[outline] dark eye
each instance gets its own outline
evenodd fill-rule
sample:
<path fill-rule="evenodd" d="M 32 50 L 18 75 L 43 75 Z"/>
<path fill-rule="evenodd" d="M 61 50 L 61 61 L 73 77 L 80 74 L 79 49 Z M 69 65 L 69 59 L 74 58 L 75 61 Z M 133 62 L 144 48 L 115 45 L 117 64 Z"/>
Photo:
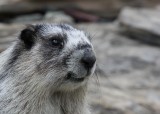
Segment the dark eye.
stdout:
<path fill-rule="evenodd" d="M 60 39 L 52 39 L 51 42 L 53 46 L 58 47 L 63 47 L 64 44 L 62 40 Z"/>

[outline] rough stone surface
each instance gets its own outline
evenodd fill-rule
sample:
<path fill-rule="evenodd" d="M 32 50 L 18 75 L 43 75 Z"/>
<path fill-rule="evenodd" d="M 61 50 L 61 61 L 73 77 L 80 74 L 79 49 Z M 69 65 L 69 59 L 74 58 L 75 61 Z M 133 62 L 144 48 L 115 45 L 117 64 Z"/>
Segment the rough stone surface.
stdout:
<path fill-rule="evenodd" d="M 89 32 L 93 38 L 92 39 L 95 49 L 97 56 L 97 63 L 100 69 L 98 73 L 92 77 L 89 87 L 88 100 L 93 110 L 93 114 L 160 114 L 160 70 L 159 72 L 160 66 L 160 52 L 159 47 L 154 47 L 135 41 L 124 35 L 119 34 L 119 28 L 117 23 L 113 23 L 109 24 L 82 24 L 76 25 L 80 28 L 85 30 Z M 3 50 L 11 44 L 9 43 L 16 39 L 17 31 L 23 28 L 24 26 L 16 24 L 11 25 L 7 25 L 1 24 L 0 27 L 0 50 Z M 2 45 L 6 44 L 6 46 Z"/>
<path fill-rule="evenodd" d="M 0 5 L 10 4 L 13 3 L 20 1 L 21 0 L 0 0 Z"/>
<path fill-rule="evenodd" d="M 46 12 L 46 14 L 44 15 L 37 13 L 25 15 L 15 17 L 15 18 L 9 20 L 8 22 L 11 23 L 28 24 L 43 23 L 66 23 L 70 24 L 74 22 L 73 18 L 68 15 L 67 16 L 64 12 L 58 11 L 51 11 L 53 12 L 49 11 L 51 12 Z"/>
<path fill-rule="evenodd" d="M 9 0 L 2 0 L 2 2 L 0 2 L 0 17 L 3 18 L 7 16 L 7 17 L 24 14 L 28 13 L 39 12 L 44 12 L 47 10 L 54 10 L 61 9 L 61 10 L 73 8 L 74 9 L 79 9 L 86 12 L 97 15 L 101 17 L 106 18 L 109 20 L 115 19 L 118 15 L 121 9 L 125 6 L 144 7 L 152 7 L 156 5 L 160 2 L 159 0 L 41 0 L 44 2 L 40 2 L 40 0 L 10 0 L 15 2 L 8 2 Z M 17 2 L 17 1 L 21 1 L 22 2 Z M 49 1 L 51 2 L 46 2 Z"/>
<path fill-rule="evenodd" d="M 10 23 L 20 23 L 27 24 L 33 22 L 40 21 L 44 18 L 43 17 L 42 15 L 37 13 L 37 14 L 24 15 L 20 16 L 17 17 L 11 20 Z"/>
<path fill-rule="evenodd" d="M 160 45 L 160 14 L 158 8 L 156 9 L 142 9 L 128 8 L 124 8 L 120 14 L 119 19 L 119 21 L 121 25 L 124 29 L 124 31 L 122 31 L 133 38 L 137 39 L 137 40 L 141 41 L 154 45 Z"/>
<path fill-rule="evenodd" d="M 73 23 L 74 22 L 73 18 L 67 15 L 63 12 L 59 11 L 55 11 L 57 12 L 47 12 L 45 16 L 44 17 L 44 21 L 46 22 L 50 22 L 54 23 L 52 22 L 57 23 L 62 23 L 60 22 L 67 23 Z"/>

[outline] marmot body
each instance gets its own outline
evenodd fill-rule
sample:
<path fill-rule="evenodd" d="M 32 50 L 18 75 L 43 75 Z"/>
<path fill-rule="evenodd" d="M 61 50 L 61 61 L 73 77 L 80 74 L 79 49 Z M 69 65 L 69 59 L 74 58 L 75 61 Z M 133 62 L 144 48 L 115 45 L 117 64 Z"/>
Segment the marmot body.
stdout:
<path fill-rule="evenodd" d="M 51 24 L 41 24 L 37 25 L 31 25 L 22 30 L 16 42 L 9 48 L 5 51 L 0 54 L 0 114 L 90 114 L 85 98 L 85 95 L 87 87 L 87 83 L 89 78 L 93 73 L 95 69 L 95 62 L 96 60 L 92 45 L 87 35 L 82 31 L 74 28 L 68 25 L 62 24 L 57 25 Z"/>

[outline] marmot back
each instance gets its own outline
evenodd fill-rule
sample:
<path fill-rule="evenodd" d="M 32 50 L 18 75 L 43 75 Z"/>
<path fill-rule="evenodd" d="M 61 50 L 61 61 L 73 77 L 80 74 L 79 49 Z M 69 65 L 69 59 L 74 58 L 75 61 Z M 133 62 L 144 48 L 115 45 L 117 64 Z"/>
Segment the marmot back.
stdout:
<path fill-rule="evenodd" d="M 88 80 L 93 73 L 95 69 L 95 65 L 96 59 L 94 51 L 88 35 L 82 31 L 65 24 L 41 24 L 37 25 L 28 25 L 25 29 L 21 31 L 19 37 L 16 42 L 4 52 L 0 54 L 0 114 L 90 114 L 85 98 Z"/>

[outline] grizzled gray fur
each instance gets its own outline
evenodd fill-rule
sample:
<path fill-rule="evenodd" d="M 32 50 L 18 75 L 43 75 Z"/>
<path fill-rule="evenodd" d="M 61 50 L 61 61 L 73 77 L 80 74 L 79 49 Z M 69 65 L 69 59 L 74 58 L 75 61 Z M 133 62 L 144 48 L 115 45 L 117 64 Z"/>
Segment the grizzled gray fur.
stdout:
<path fill-rule="evenodd" d="M 88 35 L 82 31 L 74 28 L 68 25 L 62 24 L 40 24 L 38 25 L 30 25 L 20 32 L 19 38 L 5 51 L 0 54 L 0 114 L 90 114 L 90 112 L 85 98 L 86 94 L 88 80 L 93 73 L 95 69 L 96 60 L 93 48 Z"/>

